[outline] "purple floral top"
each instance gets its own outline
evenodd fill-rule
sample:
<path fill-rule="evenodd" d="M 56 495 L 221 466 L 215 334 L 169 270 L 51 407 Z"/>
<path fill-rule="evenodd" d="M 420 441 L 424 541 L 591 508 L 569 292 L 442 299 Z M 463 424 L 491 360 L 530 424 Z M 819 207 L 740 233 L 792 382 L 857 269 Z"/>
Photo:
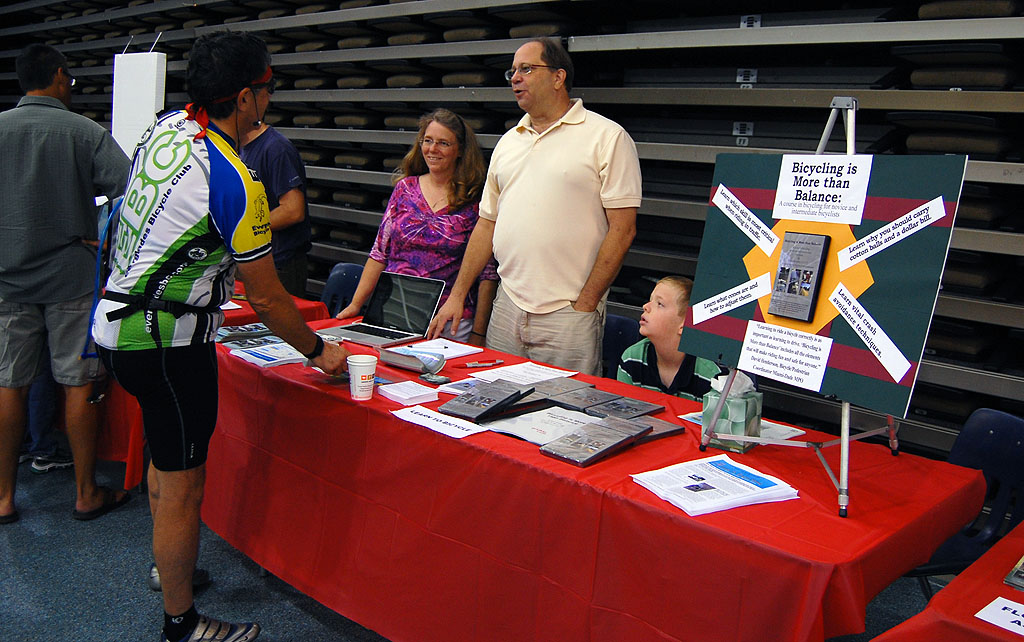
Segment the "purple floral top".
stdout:
<path fill-rule="evenodd" d="M 420 188 L 418 177 L 410 176 L 398 182 L 393 191 L 369 257 L 385 265 L 385 271 L 441 279 L 445 281 L 441 304 L 447 300 L 456 279 L 470 235 L 478 219 L 478 202 L 453 211 L 447 207 L 436 213 L 431 210 Z M 463 319 L 473 319 L 476 310 L 477 290 L 475 286 L 466 297 Z M 492 257 L 481 273 L 479 280 L 498 280 L 495 261 Z"/>

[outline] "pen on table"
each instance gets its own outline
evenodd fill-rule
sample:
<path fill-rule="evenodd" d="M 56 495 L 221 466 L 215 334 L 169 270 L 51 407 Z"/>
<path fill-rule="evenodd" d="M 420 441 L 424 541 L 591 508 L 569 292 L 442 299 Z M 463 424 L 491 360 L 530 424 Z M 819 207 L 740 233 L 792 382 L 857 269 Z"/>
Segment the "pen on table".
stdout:
<path fill-rule="evenodd" d="M 488 367 L 502 364 L 504 360 L 498 359 L 491 361 L 477 361 L 469 362 L 455 366 L 461 368 L 471 368 Z"/>

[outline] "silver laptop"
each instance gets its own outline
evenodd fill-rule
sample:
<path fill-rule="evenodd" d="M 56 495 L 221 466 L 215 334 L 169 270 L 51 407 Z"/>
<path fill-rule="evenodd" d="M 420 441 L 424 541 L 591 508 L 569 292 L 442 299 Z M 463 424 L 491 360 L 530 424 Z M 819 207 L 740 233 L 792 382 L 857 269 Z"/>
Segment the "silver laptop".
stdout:
<path fill-rule="evenodd" d="M 381 275 L 367 305 L 361 322 L 343 326 L 324 329 L 318 332 L 325 337 L 331 336 L 368 346 L 385 347 L 423 338 L 433 317 L 436 313 L 445 283 L 443 280 L 400 274 L 385 271 Z"/>

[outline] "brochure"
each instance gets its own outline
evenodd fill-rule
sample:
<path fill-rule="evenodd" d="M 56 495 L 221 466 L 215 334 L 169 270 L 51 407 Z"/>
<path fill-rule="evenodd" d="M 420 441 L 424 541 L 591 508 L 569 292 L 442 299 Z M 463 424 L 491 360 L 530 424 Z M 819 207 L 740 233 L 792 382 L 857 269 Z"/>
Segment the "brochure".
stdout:
<path fill-rule="evenodd" d="M 272 332 L 265 324 L 257 322 L 243 325 L 231 326 L 223 326 L 218 329 L 216 340 L 218 342 L 232 341 L 246 338 L 250 338 L 270 335 Z"/>
<path fill-rule="evenodd" d="M 692 516 L 753 504 L 788 500 L 798 498 L 798 492 L 783 481 L 736 462 L 724 454 L 703 459 L 685 462 L 657 470 L 633 475 L 634 481 Z"/>
<path fill-rule="evenodd" d="M 579 412 L 557 407 L 551 407 L 511 417 L 497 419 L 486 424 L 487 428 L 492 431 L 511 435 L 539 445 L 544 445 L 584 425 L 597 422 L 599 418 Z"/>
<path fill-rule="evenodd" d="M 806 431 L 792 426 L 766 420 L 762 418 L 760 437 L 778 440 L 786 440 L 797 436 L 804 435 Z M 678 416 L 679 418 L 696 424 L 702 427 L 702 411 L 698 411 Z"/>
<path fill-rule="evenodd" d="M 235 340 L 223 341 L 222 344 L 229 349 L 250 348 L 282 343 L 283 339 L 275 335 L 265 335 L 243 338 Z"/>
<path fill-rule="evenodd" d="M 307 360 L 301 352 L 286 343 L 279 343 L 251 348 L 241 348 L 230 350 L 231 354 L 262 367 L 268 367 L 293 363 L 303 363 Z"/>

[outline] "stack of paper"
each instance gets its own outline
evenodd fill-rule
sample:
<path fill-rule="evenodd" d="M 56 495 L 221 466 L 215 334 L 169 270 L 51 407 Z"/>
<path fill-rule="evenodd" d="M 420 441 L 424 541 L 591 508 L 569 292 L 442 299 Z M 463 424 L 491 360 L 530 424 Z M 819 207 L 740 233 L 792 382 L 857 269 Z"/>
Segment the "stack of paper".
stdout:
<path fill-rule="evenodd" d="M 781 480 L 759 472 L 752 468 L 735 462 L 724 454 L 713 457 L 677 464 L 658 470 L 632 475 L 635 482 L 693 516 L 746 505 L 795 499 L 798 495 L 796 490 Z"/>
<path fill-rule="evenodd" d="M 436 389 L 411 381 L 402 382 L 378 386 L 377 390 L 379 394 L 393 401 L 406 405 L 414 405 L 437 400 L 438 396 Z"/>
<path fill-rule="evenodd" d="M 442 355 L 448 360 L 482 352 L 483 348 L 457 342 L 442 338 L 439 338 L 431 340 L 418 342 L 408 346 L 416 350 L 436 353 Z"/>
<path fill-rule="evenodd" d="M 795 427 L 763 419 L 762 418 L 760 426 L 760 437 L 778 440 L 786 440 L 797 436 L 804 435 L 805 431 Z M 679 418 L 702 426 L 702 419 L 703 415 L 702 411 L 698 411 L 678 416 Z"/>
<path fill-rule="evenodd" d="M 494 368 L 472 373 L 471 376 L 491 382 L 500 379 L 519 384 L 532 384 L 555 377 L 567 377 L 575 375 L 578 371 L 569 371 L 542 365 L 528 361 L 519 364 Z"/>
<path fill-rule="evenodd" d="M 307 361 L 302 353 L 286 343 L 278 343 L 257 347 L 231 349 L 230 354 L 264 367 L 274 366 L 292 363 L 301 363 Z"/>

